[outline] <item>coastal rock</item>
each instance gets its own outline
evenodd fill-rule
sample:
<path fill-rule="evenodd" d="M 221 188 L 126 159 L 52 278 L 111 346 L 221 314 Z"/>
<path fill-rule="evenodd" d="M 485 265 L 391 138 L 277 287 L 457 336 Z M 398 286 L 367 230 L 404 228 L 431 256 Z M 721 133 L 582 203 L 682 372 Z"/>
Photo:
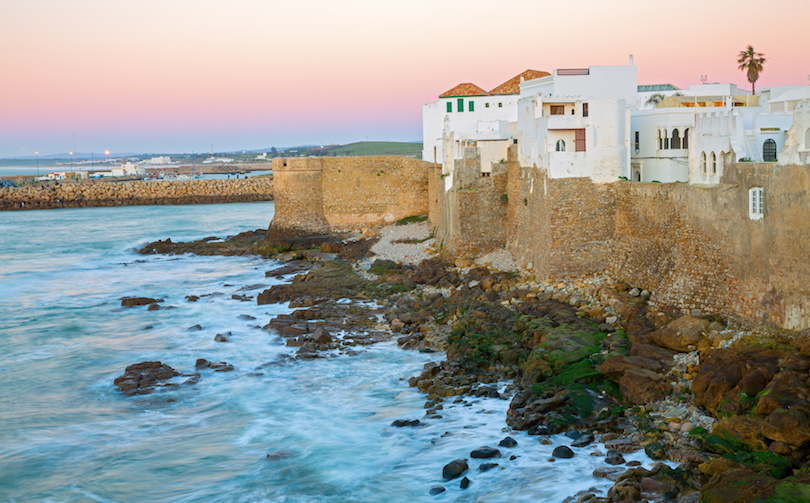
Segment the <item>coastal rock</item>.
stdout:
<path fill-rule="evenodd" d="M 467 477 L 463 477 L 461 481 L 460 482 L 460 489 L 464 489 L 468 488 L 471 482 L 470 481 Z"/>
<path fill-rule="evenodd" d="M 432 495 L 437 495 L 446 491 L 446 490 L 443 486 L 439 485 L 433 485 L 429 490 L 429 494 Z"/>
<path fill-rule="evenodd" d="M 459 458 L 445 465 L 442 472 L 442 476 L 447 480 L 451 480 L 459 476 L 468 470 L 467 458 Z"/>
<path fill-rule="evenodd" d="M 147 361 L 128 366 L 125 370 L 124 374 L 115 379 L 114 383 L 124 395 L 129 396 L 136 394 L 147 394 L 152 392 L 157 387 L 162 385 L 162 382 L 180 375 L 176 370 L 158 361 Z"/>
<path fill-rule="evenodd" d="M 297 455 L 296 453 L 288 450 L 279 450 L 268 453 L 265 458 L 271 461 L 279 461 L 296 457 Z"/>
<path fill-rule="evenodd" d="M 563 458 L 565 459 L 574 457 L 574 453 L 569 447 L 565 446 L 558 446 L 553 450 L 552 455 L 555 458 Z"/>
<path fill-rule="evenodd" d="M 392 422 L 390 426 L 399 427 L 413 427 L 418 426 L 422 423 L 417 419 L 410 420 L 406 419 L 399 419 Z"/>
<path fill-rule="evenodd" d="M 511 437 L 506 437 L 500 441 L 498 445 L 502 447 L 512 448 L 517 446 L 517 441 Z"/>
<path fill-rule="evenodd" d="M 484 472 L 488 471 L 500 465 L 497 463 L 481 463 L 481 465 L 479 465 L 479 471 Z"/>
<path fill-rule="evenodd" d="M 229 337 L 230 333 L 229 331 L 228 334 L 216 334 L 214 338 L 215 342 L 228 342 L 230 341 Z"/>
<path fill-rule="evenodd" d="M 125 297 L 121 299 L 121 307 L 131 307 L 147 305 L 155 304 L 163 301 L 163 299 L 157 299 L 146 297 Z"/>
<path fill-rule="evenodd" d="M 484 446 L 479 448 L 472 451 L 470 455 L 472 458 L 483 459 L 493 458 L 497 457 L 501 457 L 501 453 L 498 449 L 486 446 Z"/>
<path fill-rule="evenodd" d="M 705 337 L 710 321 L 692 316 L 684 316 L 649 334 L 652 341 L 661 346 L 680 352 L 689 352 L 689 346 L 697 346 L 702 337 Z"/>

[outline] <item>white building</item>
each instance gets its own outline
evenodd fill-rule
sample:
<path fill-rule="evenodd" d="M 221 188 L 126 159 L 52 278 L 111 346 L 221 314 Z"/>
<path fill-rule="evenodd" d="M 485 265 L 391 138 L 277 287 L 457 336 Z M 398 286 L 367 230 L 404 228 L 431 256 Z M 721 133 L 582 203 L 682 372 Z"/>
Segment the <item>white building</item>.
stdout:
<path fill-rule="evenodd" d="M 137 167 L 133 162 L 127 162 L 120 165 L 120 167 L 115 167 L 111 168 L 111 176 L 117 177 L 130 176 L 140 176 L 144 174 L 144 169 Z"/>
<path fill-rule="evenodd" d="M 521 84 L 517 125 L 520 165 L 526 167 L 532 166 L 545 170 L 551 178 L 586 177 L 602 183 L 615 181 L 621 176 L 628 177 L 630 173 L 630 146 L 629 131 L 631 110 L 636 108 L 637 72 L 631 58 L 630 64 L 625 66 L 592 66 L 588 68 L 555 70 L 553 75 Z"/>
<path fill-rule="evenodd" d="M 439 102 L 423 105 L 423 148 L 422 159 L 431 162 L 439 162 L 444 158 L 443 145 L 443 132 L 446 126 L 451 131 L 464 136 L 475 136 L 481 139 L 498 139 L 505 136 L 504 129 L 505 123 L 517 121 L 517 102 L 519 98 L 519 87 L 521 82 L 549 76 L 548 72 L 532 70 L 527 70 L 489 91 L 486 91 L 472 83 L 462 83 L 439 96 Z"/>

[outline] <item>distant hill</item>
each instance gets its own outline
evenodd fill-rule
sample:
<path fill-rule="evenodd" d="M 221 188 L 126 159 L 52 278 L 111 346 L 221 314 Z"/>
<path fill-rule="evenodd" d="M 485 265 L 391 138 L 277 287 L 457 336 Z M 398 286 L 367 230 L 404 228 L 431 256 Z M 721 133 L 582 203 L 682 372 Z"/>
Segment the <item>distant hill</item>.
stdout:
<path fill-rule="evenodd" d="M 417 158 L 421 158 L 422 146 L 422 142 L 401 142 L 366 141 L 340 145 L 311 146 L 303 147 L 296 147 L 279 150 L 277 156 L 353 156 L 376 155 L 398 155 Z"/>

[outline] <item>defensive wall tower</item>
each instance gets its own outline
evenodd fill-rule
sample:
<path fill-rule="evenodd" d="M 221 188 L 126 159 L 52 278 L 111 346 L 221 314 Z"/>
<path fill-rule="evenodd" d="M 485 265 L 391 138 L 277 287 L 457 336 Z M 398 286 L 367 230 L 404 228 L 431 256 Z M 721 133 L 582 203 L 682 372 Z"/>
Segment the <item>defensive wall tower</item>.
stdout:
<path fill-rule="evenodd" d="M 281 233 L 285 235 L 291 235 L 328 232 L 330 229 L 324 213 L 323 182 L 323 158 L 282 158 L 273 160 L 273 171 L 275 198 L 275 213 L 268 232 L 269 236 L 275 233 Z"/>

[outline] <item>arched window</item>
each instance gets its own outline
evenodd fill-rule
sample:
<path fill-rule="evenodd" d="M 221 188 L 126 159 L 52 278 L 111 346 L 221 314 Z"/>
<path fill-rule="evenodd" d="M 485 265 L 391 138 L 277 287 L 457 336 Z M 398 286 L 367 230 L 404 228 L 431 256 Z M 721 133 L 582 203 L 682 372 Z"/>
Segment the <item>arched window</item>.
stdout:
<path fill-rule="evenodd" d="M 671 148 L 676 149 L 680 149 L 681 147 L 681 140 L 680 138 L 678 129 L 674 129 L 673 131 L 671 143 Z"/>
<path fill-rule="evenodd" d="M 701 152 L 700 161 L 700 170 L 701 174 L 706 174 L 706 156 L 705 152 Z"/>
<path fill-rule="evenodd" d="M 769 139 L 764 142 L 763 147 L 763 162 L 777 162 L 776 145 L 774 140 Z"/>
<path fill-rule="evenodd" d="M 717 159 L 716 155 L 713 151 L 711 154 L 711 164 L 712 174 L 715 175 L 717 174 Z"/>
<path fill-rule="evenodd" d="M 805 137 L 805 143 L 804 147 L 806 150 L 810 150 L 810 130 L 809 128 L 806 132 Z"/>
<path fill-rule="evenodd" d="M 564 152 L 565 150 L 565 144 L 564 140 L 561 139 L 557 141 L 556 146 L 556 151 L 560 152 Z"/>
<path fill-rule="evenodd" d="M 634 181 L 636 181 L 640 182 L 641 180 L 641 178 L 640 171 L 636 170 L 634 173 L 633 177 Z"/>
<path fill-rule="evenodd" d="M 658 148 L 659 150 L 663 149 L 663 144 L 661 131 L 660 128 L 657 132 Z"/>
<path fill-rule="evenodd" d="M 682 148 L 684 149 L 688 149 L 688 144 L 689 128 L 686 128 L 682 139 Z"/>

